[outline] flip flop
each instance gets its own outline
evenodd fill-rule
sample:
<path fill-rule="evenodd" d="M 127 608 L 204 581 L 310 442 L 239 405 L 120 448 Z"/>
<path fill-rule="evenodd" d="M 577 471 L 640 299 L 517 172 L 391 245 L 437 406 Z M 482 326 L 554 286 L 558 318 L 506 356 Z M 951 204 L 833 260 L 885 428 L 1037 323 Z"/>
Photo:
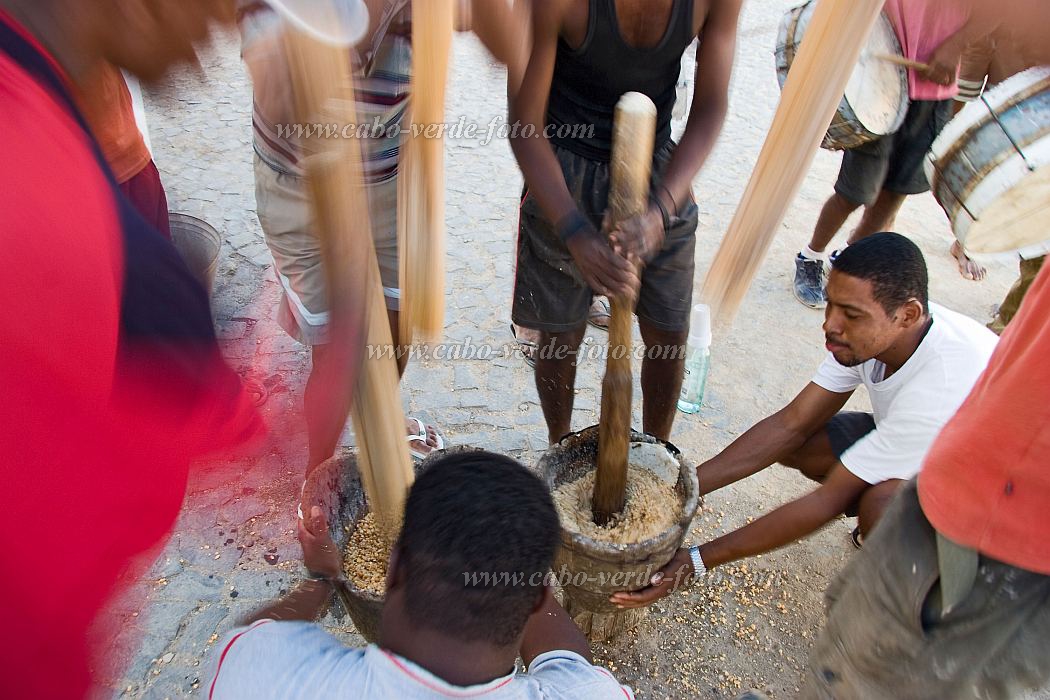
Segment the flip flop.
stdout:
<path fill-rule="evenodd" d="M 532 341 L 518 339 L 515 327 L 512 323 L 510 327 L 512 336 L 517 344 L 523 359 L 529 367 L 535 368 L 536 364 L 536 360 L 537 344 Z"/>
<path fill-rule="evenodd" d="M 418 442 L 426 447 L 428 441 L 427 426 L 420 419 L 408 416 L 408 420 L 415 421 L 418 430 L 417 434 L 405 436 L 408 442 L 411 455 L 416 461 L 421 461 L 434 452 L 445 449 L 445 441 L 443 436 L 437 428 L 433 428 L 437 444 L 432 448 L 430 452 L 423 452 L 412 449 L 412 444 Z"/>
<path fill-rule="evenodd" d="M 607 299 L 602 297 L 594 299 L 590 308 L 588 318 L 588 324 L 599 330 L 607 331 L 611 315 L 611 308 Z"/>

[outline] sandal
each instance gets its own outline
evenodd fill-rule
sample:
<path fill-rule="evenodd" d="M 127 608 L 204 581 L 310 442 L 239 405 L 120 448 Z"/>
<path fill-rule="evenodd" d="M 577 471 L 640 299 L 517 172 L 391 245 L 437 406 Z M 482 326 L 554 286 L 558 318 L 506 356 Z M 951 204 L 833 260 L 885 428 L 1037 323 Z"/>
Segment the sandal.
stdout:
<path fill-rule="evenodd" d="M 435 434 L 436 444 L 430 451 L 426 452 L 418 451 L 412 448 L 413 443 L 420 443 L 426 447 L 428 443 L 427 427 L 419 418 L 408 417 L 408 420 L 416 422 L 418 433 L 411 435 L 407 435 L 406 438 L 409 444 L 409 450 L 413 459 L 421 461 L 434 453 L 445 449 L 445 441 L 443 435 L 438 431 L 436 427 L 432 428 Z"/>
<path fill-rule="evenodd" d="M 863 546 L 864 536 L 861 532 L 859 527 L 857 527 L 852 530 L 850 537 L 853 544 L 856 549 L 861 549 Z"/>
<path fill-rule="evenodd" d="M 588 318 L 588 324 L 599 330 L 607 331 L 611 315 L 611 308 L 608 300 L 604 297 L 596 297 L 593 301 L 590 307 Z"/>
<path fill-rule="evenodd" d="M 514 324 L 511 324 L 510 328 L 512 336 L 517 344 L 520 354 L 528 366 L 535 368 L 536 365 L 537 343 L 527 340 L 519 339 Z"/>

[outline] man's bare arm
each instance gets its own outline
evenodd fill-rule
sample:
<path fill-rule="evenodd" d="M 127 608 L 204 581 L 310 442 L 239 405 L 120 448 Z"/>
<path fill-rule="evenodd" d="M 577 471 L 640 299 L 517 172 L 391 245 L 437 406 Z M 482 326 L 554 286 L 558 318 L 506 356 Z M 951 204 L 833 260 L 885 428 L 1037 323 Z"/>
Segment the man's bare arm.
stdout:
<path fill-rule="evenodd" d="M 994 33 L 1003 22 L 1002 13 L 991 9 L 991 3 L 979 2 L 969 2 L 969 17 L 965 25 L 954 34 L 941 43 L 927 62 L 927 69 L 918 72 L 926 79 L 941 85 L 951 85 L 955 82 L 963 54 L 967 48 Z"/>
<path fill-rule="evenodd" d="M 721 130 L 728 110 L 728 93 L 735 52 L 738 21 L 742 0 L 712 0 L 710 10 L 701 30 L 702 39 L 698 47 L 694 96 L 685 130 L 666 171 L 663 183 L 674 197 L 674 203 L 664 201 L 669 208 L 673 206 L 682 207 L 692 193 L 692 182 L 710 154 Z"/>
<path fill-rule="evenodd" d="M 547 105 L 552 83 L 557 53 L 557 43 L 563 18 L 568 4 L 567 0 L 552 0 L 533 3 L 530 14 L 533 43 L 519 92 L 510 102 L 510 122 L 520 124 L 519 135 L 530 124 L 532 133 L 539 134 L 545 128 Z M 548 141 L 542 138 L 527 138 L 520 136 L 511 140 L 511 145 L 532 195 L 549 221 L 558 222 L 577 209 L 565 181 L 560 166 Z"/>
<path fill-rule="evenodd" d="M 706 494 L 752 475 L 798 450 L 806 440 L 824 425 L 840 410 L 851 394 L 841 394 L 828 391 L 811 382 L 786 407 L 758 423 L 738 438 L 719 454 L 698 467 L 701 493 Z"/>
<path fill-rule="evenodd" d="M 529 0 L 514 0 L 511 4 L 504 0 L 472 0 L 473 30 L 483 44 L 496 59 L 507 66 L 508 74 L 508 95 L 515 95 L 520 87 L 529 53 L 531 38 L 529 29 L 530 5 Z"/>
<path fill-rule="evenodd" d="M 714 147 L 728 111 L 728 92 L 735 52 L 738 20 L 742 0 L 712 0 L 701 28 L 702 39 L 698 48 L 694 97 L 685 131 L 664 174 L 662 186 L 652 193 L 668 213 L 678 213 L 692 197 L 692 182 Z M 612 237 L 627 253 L 648 262 L 662 247 L 665 235 L 662 210 L 653 203 L 645 213 L 621 223 L 611 232 Z"/>
<path fill-rule="evenodd" d="M 525 178 L 530 196 L 534 198 L 548 221 L 556 227 L 567 222 L 573 222 L 571 237 L 566 237 L 565 242 L 585 281 L 597 293 L 612 296 L 627 296 L 638 284 L 637 270 L 623 256 L 616 254 L 606 240 L 579 211 L 570 193 L 554 151 L 548 140 L 542 136 L 546 123 L 546 113 L 554 73 L 559 35 L 570 0 L 548 0 L 533 3 L 531 12 L 532 48 L 520 89 L 510 99 L 510 120 L 517 128 L 517 135 L 511 138 L 511 145 Z"/>
<path fill-rule="evenodd" d="M 851 473 L 840 462 L 832 468 L 826 481 L 814 491 L 773 511 L 749 524 L 699 547 L 705 568 L 709 569 L 747 557 L 765 553 L 777 549 L 814 532 L 843 512 L 862 494 L 868 484 Z M 695 574 L 688 548 L 681 548 L 663 569 L 654 576 L 652 585 L 636 592 L 619 592 L 610 597 L 610 601 L 623 608 L 635 608 L 644 606 L 671 593 Z"/>
<path fill-rule="evenodd" d="M 812 533 L 846 510 L 867 489 L 867 483 L 847 470 L 841 463 L 835 463 L 824 483 L 814 491 L 773 511 L 749 524 L 701 546 L 700 553 L 705 565 L 710 568 L 751 556 L 768 552 L 781 547 Z"/>

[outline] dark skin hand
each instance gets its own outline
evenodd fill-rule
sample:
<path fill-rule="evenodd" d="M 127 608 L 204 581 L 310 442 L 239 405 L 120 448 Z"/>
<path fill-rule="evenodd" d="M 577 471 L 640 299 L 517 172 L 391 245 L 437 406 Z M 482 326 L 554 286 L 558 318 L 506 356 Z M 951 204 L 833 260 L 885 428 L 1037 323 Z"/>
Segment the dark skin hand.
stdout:
<path fill-rule="evenodd" d="M 260 620 L 309 621 L 316 620 L 322 610 L 329 601 L 335 585 L 341 585 L 342 573 L 342 559 L 338 548 L 330 536 L 327 520 L 319 507 L 313 506 L 305 519 L 298 521 L 298 537 L 303 550 L 303 562 L 307 570 L 313 574 L 325 577 L 323 581 L 306 580 L 283 598 L 249 615 L 241 624 L 248 625 Z"/>
<path fill-rule="evenodd" d="M 597 293 L 612 297 L 634 298 L 640 285 L 637 266 L 621 254 L 597 230 L 590 228 L 568 240 L 567 246 L 586 284 Z"/>
<path fill-rule="evenodd" d="M 708 569 L 747 557 L 777 549 L 815 531 L 839 515 L 863 493 L 868 484 L 851 473 L 840 464 L 836 464 L 820 487 L 806 496 L 782 506 L 750 524 L 716 539 L 700 547 L 700 555 Z M 688 580 L 695 573 L 687 549 L 681 548 L 670 563 L 652 577 L 652 585 L 634 593 L 623 592 L 612 595 L 610 601 L 624 609 L 643 607 L 668 595 Z"/>

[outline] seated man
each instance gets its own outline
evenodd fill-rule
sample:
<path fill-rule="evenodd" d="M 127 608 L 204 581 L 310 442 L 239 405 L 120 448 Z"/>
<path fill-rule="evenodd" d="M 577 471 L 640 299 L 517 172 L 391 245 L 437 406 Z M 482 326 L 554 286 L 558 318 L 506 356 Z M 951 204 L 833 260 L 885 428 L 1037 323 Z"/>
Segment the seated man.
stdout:
<path fill-rule="evenodd" d="M 341 554 L 329 536 L 324 516 L 317 506 L 299 529 L 306 567 L 315 577 L 272 606 L 252 616 L 250 626 L 233 631 L 219 653 L 210 698 L 436 698 L 480 696 L 487 698 L 633 698 L 606 670 L 591 665 L 587 640 L 555 600 L 545 582 L 558 540 L 558 518 L 545 484 L 512 459 L 487 453 L 473 452 L 448 455 L 433 464 L 415 483 L 408 497 L 403 530 L 391 556 L 379 643 L 364 649 L 350 649 L 310 622 L 329 600 L 342 570 Z M 515 674 L 515 658 L 520 654 L 528 669 L 528 675 Z"/>
<path fill-rule="evenodd" d="M 835 260 L 829 280 L 825 330 L 829 354 L 812 381 L 789 405 L 750 429 L 716 457 L 697 467 L 703 495 L 752 475 L 779 461 L 821 484 L 819 488 L 737 530 L 698 547 L 681 550 L 659 576 L 661 583 L 634 594 L 617 593 L 612 600 L 628 608 L 643 604 L 668 593 L 687 573 L 701 575 L 709 568 L 781 547 L 813 532 L 843 512 L 859 512 L 857 538 L 870 532 L 900 485 L 917 474 L 931 444 L 971 390 L 995 349 L 996 335 L 973 320 L 928 301 L 926 264 L 917 246 L 897 233 L 878 233 L 848 247 Z M 874 414 L 839 411 L 860 385 L 866 386 Z"/>

